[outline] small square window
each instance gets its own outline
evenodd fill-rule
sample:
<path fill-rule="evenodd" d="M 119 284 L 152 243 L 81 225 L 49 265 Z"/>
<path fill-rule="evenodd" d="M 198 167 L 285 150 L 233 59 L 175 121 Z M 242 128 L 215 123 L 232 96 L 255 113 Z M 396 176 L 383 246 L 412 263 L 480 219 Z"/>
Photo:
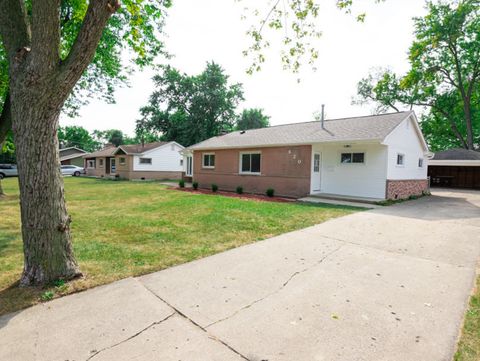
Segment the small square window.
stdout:
<path fill-rule="evenodd" d="M 353 153 L 352 160 L 353 158 L 353 163 L 364 163 L 364 153 Z"/>
<path fill-rule="evenodd" d="M 203 154 L 203 167 L 206 168 L 214 168 L 215 166 L 215 154 Z"/>
<path fill-rule="evenodd" d="M 152 158 L 140 158 L 139 160 L 140 164 L 146 164 L 151 165 L 152 163 Z"/>
<path fill-rule="evenodd" d="M 104 164 L 104 160 L 103 159 L 99 159 L 99 167 L 101 167 L 102 168 Z"/>
<path fill-rule="evenodd" d="M 418 162 L 418 166 L 419 168 L 423 168 L 424 159 L 423 158 L 419 158 Z"/>
<path fill-rule="evenodd" d="M 341 156 L 341 163 L 344 164 L 348 163 L 352 163 L 352 153 L 342 153 Z"/>
<path fill-rule="evenodd" d="M 125 165 L 126 163 L 126 158 L 124 157 L 120 157 L 119 160 L 120 165 Z"/>
<path fill-rule="evenodd" d="M 397 154 L 397 165 L 402 166 L 403 166 L 405 161 L 405 157 L 404 154 Z"/>

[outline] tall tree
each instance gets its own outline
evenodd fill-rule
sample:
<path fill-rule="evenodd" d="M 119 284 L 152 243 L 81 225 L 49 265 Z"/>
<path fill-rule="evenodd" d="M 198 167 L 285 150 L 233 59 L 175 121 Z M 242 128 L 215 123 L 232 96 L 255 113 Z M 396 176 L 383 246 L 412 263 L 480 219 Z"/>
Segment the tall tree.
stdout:
<path fill-rule="evenodd" d="M 478 134 L 480 127 L 480 106 L 478 101 L 480 89 L 480 0 L 457 0 L 453 1 L 427 2 L 428 13 L 424 18 L 415 18 L 415 39 L 409 51 L 410 71 L 402 77 L 397 76 L 390 71 L 367 77 L 359 83 L 358 90 L 361 102 L 372 100 L 378 103 L 380 112 L 389 107 L 397 111 L 401 108 L 419 106 L 427 108 L 429 112 L 425 118 L 424 129 L 431 131 L 430 142 L 436 147 L 436 134 L 445 141 L 445 130 L 449 128 L 450 138 L 455 137 L 456 141 L 441 144 L 457 144 L 467 149 L 474 149 L 480 145 Z"/>
<path fill-rule="evenodd" d="M 137 123 L 137 129 L 147 129 L 161 133 L 164 140 L 174 140 L 183 145 L 188 146 L 226 131 L 233 129 L 236 117 L 236 108 L 243 97 L 243 92 L 241 84 L 228 84 L 228 77 L 220 66 L 211 61 L 200 75 L 192 76 L 187 75 L 170 66 L 164 67 L 164 71 L 154 77 L 154 81 L 156 89 L 150 97 L 149 104 L 141 109 L 143 119 Z"/>
<path fill-rule="evenodd" d="M 270 126 L 269 119 L 270 117 L 264 114 L 263 113 L 263 109 L 253 108 L 251 109 L 244 109 L 239 117 L 237 121 L 236 128 L 238 130 L 243 130 L 263 128 Z"/>
<path fill-rule="evenodd" d="M 92 135 L 84 128 L 80 126 L 67 126 L 63 127 L 58 127 L 58 136 L 60 147 L 64 148 L 69 147 L 76 147 L 87 151 L 92 152 L 99 149 L 101 144 L 93 139 Z"/>
<path fill-rule="evenodd" d="M 68 279 L 78 276 L 80 271 L 73 254 L 70 231 L 70 219 L 65 205 L 63 182 L 59 168 L 57 130 L 60 111 L 72 92 L 82 93 L 99 86 L 100 90 L 112 84 L 101 80 L 121 78 L 121 48 L 129 45 L 137 55 L 138 65 L 149 63 L 154 55 L 159 53 L 161 46 L 156 37 L 155 30 L 161 26 L 161 16 L 169 1 L 164 2 L 125 0 L 122 9 L 118 0 L 79 1 L 75 0 L 0 0 L 0 53 L 1 79 L 8 77 L 8 86 L 2 88 L 5 92 L 2 113 L 0 117 L 0 129 L 13 129 L 19 175 L 22 233 L 24 245 L 24 270 L 20 281 L 21 285 L 45 284 L 59 278 Z"/>

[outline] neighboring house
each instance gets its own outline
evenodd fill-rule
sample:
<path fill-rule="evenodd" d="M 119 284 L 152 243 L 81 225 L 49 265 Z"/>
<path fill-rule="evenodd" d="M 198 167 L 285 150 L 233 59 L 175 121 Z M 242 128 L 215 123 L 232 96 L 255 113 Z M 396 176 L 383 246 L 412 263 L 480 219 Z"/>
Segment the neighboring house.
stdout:
<path fill-rule="evenodd" d="M 59 150 L 60 160 L 61 165 L 73 165 L 81 167 L 84 167 L 84 163 L 83 156 L 89 152 L 76 147 L 67 147 L 69 148 L 64 148 Z"/>
<path fill-rule="evenodd" d="M 87 175 L 99 177 L 117 177 L 125 179 L 181 179 L 183 168 L 183 157 L 180 152 L 185 148 L 176 142 L 156 142 L 154 143 L 131 145 L 122 145 L 118 147 L 111 146 L 90 154 L 84 156 Z"/>
<path fill-rule="evenodd" d="M 471 150 L 461 149 L 453 149 L 435 153 L 434 157 L 428 162 L 428 174 L 431 180 L 431 186 L 448 187 L 463 188 L 480 189 L 480 152 Z"/>
<path fill-rule="evenodd" d="M 360 197 L 374 200 L 404 198 L 428 190 L 426 157 L 429 153 L 414 112 L 400 112 L 391 114 L 298 123 L 244 131 L 238 131 L 211 138 L 187 148 L 184 154 L 185 173 L 199 183 L 199 187 L 210 187 L 213 183 L 225 190 L 235 190 L 237 186 L 242 186 L 245 192 L 264 193 L 269 188 L 273 188 L 278 195 L 296 197 L 310 195 Z"/>

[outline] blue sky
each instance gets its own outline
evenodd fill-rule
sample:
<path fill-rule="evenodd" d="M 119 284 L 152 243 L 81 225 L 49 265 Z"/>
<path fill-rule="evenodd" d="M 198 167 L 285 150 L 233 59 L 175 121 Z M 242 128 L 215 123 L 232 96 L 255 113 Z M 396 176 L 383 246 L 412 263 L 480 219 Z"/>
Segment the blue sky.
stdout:
<path fill-rule="evenodd" d="M 350 103 L 355 94 L 357 82 L 373 68 L 387 66 L 400 73 L 408 69 L 407 51 L 412 39 L 413 26 L 412 17 L 421 16 L 425 13 L 423 0 L 388 0 L 377 5 L 374 0 L 357 0 L 354 12 L 367 12 L 366 23 L 358 23 L 353 15 L 347 15 L 335 7 L 335 0 L 323 0 L 318 25 L 323 34 L 317 44 L 320 54 L 315 73 L 306 65 L 298 76 L 281 69 L 279 48 L 274 45 L 266 53 L 267 61 L 262 72 L 247 76 L 245 71 L 250 61 L 241 54 L 249 43 L 245 33 L 248 24 L 241 20 L 243 5 L 231 0 L 176 0 L 169 12 L 163 37 L 168 51 L 175 56 L 167 62 L 187 73 L 194 74 L 201 72 L 206 62 L 212 60 L 223 66 L 233 82 L 243 82 L 246 100 L 239 108 L 260 107 L 270 116 L 272 125 L 313 120 L 313 113 L 319 110 L 322 103 L 326 104 L 326 113 L 328 118 L 370 114 L 373 106 L 357 106 Z M 151 78 L 154 73 L 150 68 L 132 75 L 129 88 L 119 89 L 116 94 L 117 103 L 112 105 L 96 100 L 81 109 L 79 118 L 61 117 L 61 125 L 81 125 L 90 130 L 116 128 L 133 135 L 136 120 L 139 116 L 139 108 L 146 103 L 153 88 Z"/>

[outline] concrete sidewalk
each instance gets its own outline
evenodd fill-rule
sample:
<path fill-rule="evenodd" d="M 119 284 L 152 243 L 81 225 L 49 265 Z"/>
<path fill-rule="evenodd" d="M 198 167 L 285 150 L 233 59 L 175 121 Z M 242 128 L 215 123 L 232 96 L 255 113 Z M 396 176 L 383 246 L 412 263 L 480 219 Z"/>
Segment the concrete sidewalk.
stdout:
<path fill-rule="evenodd" d="M 451 360 L 467 303 L 473 284 L 477 260 L 480 253 L 480 193 L 441 191 L 430 197 L 389 207 L 358 213 L 142 277 L 128 279 L 49 302 L 0 318 L 0 360 L 185 360 L 249 360 L 254 361 L 301 360 L 370 360 Z"/>

